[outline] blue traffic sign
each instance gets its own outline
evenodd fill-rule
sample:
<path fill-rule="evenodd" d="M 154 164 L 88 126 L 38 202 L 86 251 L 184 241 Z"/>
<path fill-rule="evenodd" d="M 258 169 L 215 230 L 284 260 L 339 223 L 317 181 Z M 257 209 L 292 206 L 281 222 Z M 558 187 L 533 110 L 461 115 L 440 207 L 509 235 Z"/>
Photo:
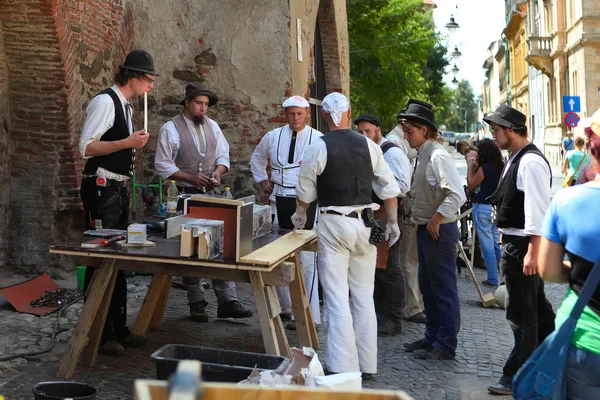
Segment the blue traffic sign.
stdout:
<path fill-rule="evenodd" d="M 563 96 L 563 112 L 580 112 L 581 110 L 580 101 L 580 97 L 578 96 Z"/>

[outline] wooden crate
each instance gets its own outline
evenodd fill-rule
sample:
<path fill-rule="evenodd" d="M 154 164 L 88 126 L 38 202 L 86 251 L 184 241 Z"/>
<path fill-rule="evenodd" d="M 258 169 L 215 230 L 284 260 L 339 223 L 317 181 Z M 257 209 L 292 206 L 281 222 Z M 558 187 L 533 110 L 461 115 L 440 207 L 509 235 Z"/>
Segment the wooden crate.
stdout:
<path fill-rule="evenodd" d="M 202 400 L 327 400 L 413 400 L 409 395 L 401 391 L 375 390 L 367 390 L 348 392 L 323 389 L 316 389 L 304 387 L 267 388 L 256 385 L 240 385 L 220 383 L 204 383 Z M 168 400 L 168 385 L 167 381 L 143 380 L 135 380 L 134 400 Z"/>

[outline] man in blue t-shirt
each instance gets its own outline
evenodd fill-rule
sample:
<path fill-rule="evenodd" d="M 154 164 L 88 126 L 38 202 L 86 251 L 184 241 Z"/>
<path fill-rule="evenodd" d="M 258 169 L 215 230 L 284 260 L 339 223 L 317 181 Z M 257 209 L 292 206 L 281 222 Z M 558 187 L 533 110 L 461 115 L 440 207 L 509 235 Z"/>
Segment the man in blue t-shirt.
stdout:
<path fill-rule="evenodd" d="M 563 156 L 568 151 L 573 149 L 574 148 L 574 144 L 573 135 L 572 131 L 568 131 L 570 132 L 567 132 L 567 137 L 563 138 L 562 143 L 561 156 Z"/>

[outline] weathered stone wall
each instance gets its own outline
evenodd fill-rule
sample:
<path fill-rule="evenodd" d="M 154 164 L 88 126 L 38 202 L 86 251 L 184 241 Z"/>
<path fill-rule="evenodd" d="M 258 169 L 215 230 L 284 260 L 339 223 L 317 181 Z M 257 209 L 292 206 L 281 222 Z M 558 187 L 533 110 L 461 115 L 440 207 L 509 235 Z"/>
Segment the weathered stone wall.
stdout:
<path fill-rule="evenodd" d="M 9 88 L 8 73 L 6 63 L 6 57 L 4 49 L 4 40 L 0 34 L 0 265 L 4 265 L 5 261 L 5 254 L 8 228 L 9 208 L 10 173 L 9 174 L 8 158 L 9 152 L 8 139 L 10 122 L 9 107 Z M 0 20 L 0 33 L 2 29 L 2 23 Z"/>
<path fill-rule="evenodd" d="M 287 2 L 260 0 L 245 2 L 230 0 L 217 4 L 211 0 L 185 0 L 181 1 L 143 0 L 136 3 L 134 17 L 136 29 L 135 47 L 145 49 L 153 55 L 160 76 L 149 96 L 149 128 L 151 139 L 143 151 L 143 169 L 140 179 L 146 182 L 154 179 L 154 155 L 159 129 L 166 121 L 180 112 L 182 108 L 178 105 L 183 97 L 185 87 L 189 82 L 202 81 L 219 96 L 219 104 L 209 109 L 208 116 L 218 122 L 230 145 L 231 170 L 224 179 L 224 183 L 231 184 L 235 196 L 255 193 L 255 186 L 249 170 L 249 161 L 252 151 L 264 133 L 282 124 L 280 104 L 291 92 L 289 25 L 289 11 Z"/>

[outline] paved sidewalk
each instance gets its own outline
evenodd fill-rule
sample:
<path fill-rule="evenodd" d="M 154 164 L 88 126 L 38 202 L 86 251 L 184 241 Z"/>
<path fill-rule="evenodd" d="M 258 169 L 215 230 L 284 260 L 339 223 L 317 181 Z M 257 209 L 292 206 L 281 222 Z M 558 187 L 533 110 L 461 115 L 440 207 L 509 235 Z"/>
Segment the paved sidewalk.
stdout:
<path fill-rule="evenodd" d="M 504 311 L 498 308 L 485 309 L 481 306 L 473 285 L 464 269 L 459 278 L 459 291 L 461 303 L 461 327 L 456 361 L 431 361 L 417 360 L 404 351 L 402 344 L 422 337 L 424 325 L 405 322 L 401 335 L 379 339 L 378 357 L 380 370 L 374 381 L 365 383 L 365 388 L 404 389 L 416 399 L 477 399 L 500 398 L 487 395 L 486 387 L 500 377 L 503 363 L 513 344 L 512 334 L 504 317 Z M 172 288 L 162 328 L 150 333 L 146 345 L 137 349 L 126 349 L 125 355 L 119 358 L 99 356 L 96 365 L 91 368 L 78 367 L 72 380 L 88 382 L 99 390 L 98 399 L 132 399 L 133 379 L 142 378 L 155 378 L 155 366 L 150 359 L 151 353 L 165 344 L 179 343 L 254 352 L 265 352 L 256 316 L 243 321 L 216 320 L 216 300 L 212 289 L 208 290 L 210 323 L 202 324 L 189 320 L 189 314 L 184 290 Z M 0 393 L 9 400 L 32 399 L 32 386 L 41 381 L 55 380 L 59 362 L 82 305 L 73 305 L 60 322 L 58 342 L 52 351 L 26 360 L 22 358 L 7 362 L 0 362 Z M 0 357 L 21 349 L 33 349 L 45 347 L 49 340 L 56 316 L 39 318 L 18 313 L 0 296 Z M 143 300 L 150 277 L 137 276 L 128 280 L 130 325 L 132 324 Z M 560 303 L 566 289 L 558 285 L 547 285 L 547 295 L 555 307 Z M 238 284 L 238 294 L 243 304 L 254 309 L 249 284 Z M 28 278 L 0 275 L 2 284 L 18 282 Z M 61 287 L 75 287 L 75 277 L 68 281 L 57 281 Z M 325 343 L 324 329 L 319 329 L 321 344 Z M 290 345 L 297 345 L 294 335 L 289 332 Z M 479 269 L 475 271 L 482 280 L 484 271 Z M 319 354 L 323 361 L 323 353 L 320 349 Z"/>

